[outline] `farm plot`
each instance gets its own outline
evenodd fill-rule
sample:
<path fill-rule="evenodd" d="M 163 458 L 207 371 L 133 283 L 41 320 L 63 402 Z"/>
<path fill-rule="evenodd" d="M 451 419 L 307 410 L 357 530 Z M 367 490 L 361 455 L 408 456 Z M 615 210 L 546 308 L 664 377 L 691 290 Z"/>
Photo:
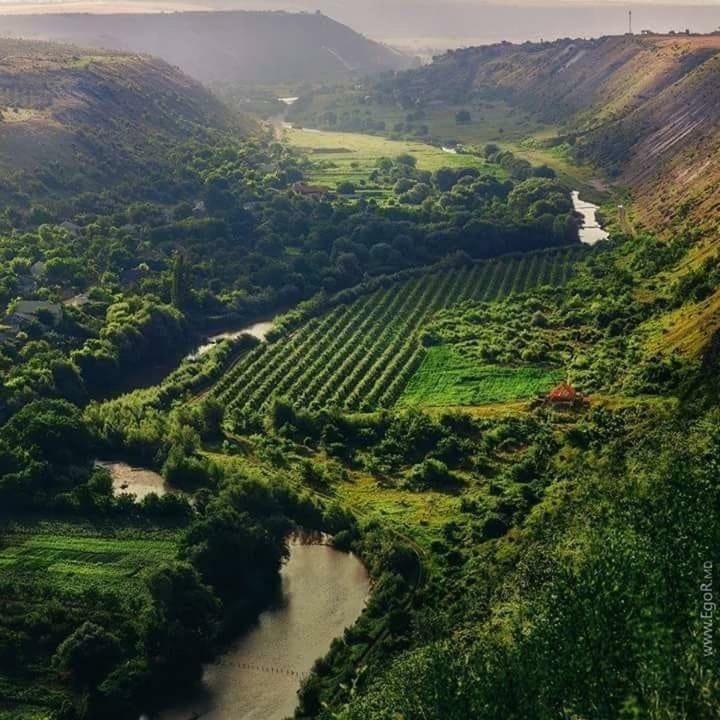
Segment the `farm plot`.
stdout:
<path fill-rule="evenodd" d="M 146 572 L 177 556 L 177 531 L 146 527 L 101 525 L 79 522 L 35 521 L 23 522 L 8 521 L 0 525 L 0 636 L 4 657 L 11 660 L 0 665 L 0 717 L 21 720 L 49 720 L 70 696 L 67 688 L 58 682 L 57 673 L 51 668 L 51 657 L 62 640 L 86 620 L 110 628 L 136 617 L 148 595 L 145 580 Z"/>
<path fill-rule="evenodd" d="M 406 387 L 398 403 L 404 406 L 416 406 L 441 407 L 465 405 L 479 405 L 517 401 L 531 398 L 547 391 L 563 377 L 561 370 L 537 366 L 507 366 L 489 365 L 481 366 L 462 356 L 448 346 L 438 346 L 429 349 L 422 364 Z"/>
<path fill-rule="evenodd" d="M 44 583 L 63 591 L 78 593 L 91 589 L 117 592 L 121 594 L 133 594 L 142 586 L 144 571 L 157 567 L 160 563 L 173 560 L 178 549 L 173 533 L 154 534 L 147 539 L 140 530 L 119 537 L 104 534 L 88 535 L 72 525 L 63 524 L 59 527 L 3 530 L 0 536 L 0 572 L 5 579 L 12 579 L 20 583 L 42 577 Z"/>
<path fill-rule="evenodd" d="M 297 129 L 287 129 L 284 134 L 286 141 L 301 150 L 313 160 L 313 167 L 309 174 L 311 181 L 334 189 L 342 182 L 351 182 L 357 186 L 360 195 L 381 198 L 392 194 L 390 188 L 382 188 L 368 179 L 379 158 L 392 158 L 406 154 L 416 159 L 418 169 L 432 171 L 445 167 L 459 168 L 474 167 L 486 174 L 500 174 L 498 166 L 486 163 L 484 159 L 471 155 L 455 155 L 444 152 L 441 148 L 414 141 L 397 141 L 375 136 L 352 133 L 318 131 Z"/>
<path fill-rule="evenodd" d="M 466 300 L 495 301 L 541 284 L 561 284 L 570 277 L 580 249 L 563 249 L 497 259 L 461 268 L 431 272 L 374 292 L 348 305 L 337 306 L 322 316 L 311 320 L 289 337 L 272 344 L 263 344 L 247 355 L 215 387 L 212 394 L 228 408 L 231 416 L 264 411 L 274 397 L 283 397 L 303 408 L 335 407 L 348 411 L 370 411 L 394 406 L 427 354 L 420 337 L 422 328 L 440 310 Z"/>

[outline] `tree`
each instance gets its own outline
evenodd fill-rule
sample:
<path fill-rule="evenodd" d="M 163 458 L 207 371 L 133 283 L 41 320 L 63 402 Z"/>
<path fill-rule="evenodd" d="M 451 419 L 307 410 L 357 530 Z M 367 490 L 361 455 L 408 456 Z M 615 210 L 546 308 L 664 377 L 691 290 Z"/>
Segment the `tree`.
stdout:
<path fill-rule="evenodd" d="M 457 124 L 466 124 L 472 122 L 472 116 L 468 110 L 461 110 L 456 113 L 455 119 Z"/>
<path fill-rule="evenodd" d="M 187 270 L 183 253 L 179 252 L 174 255 L 172 270 L 171 302 L 176 308 L 181 309 L 186 305 L 188 292 L 188 283 Z"/>
<path fill-rule="evenodd" d="M 353 195 L 356 191 L 356 186 L 352 182 L 348 181 L 344 181 L 339 183 L 337 187 L 337 192 L 342 195 Z"/>
<path fill-rule="evenodd" d="M 146 652 L 155 667 L 162 667 L 174 683 L 183 678 L 190 680 L 199 679 L 203 660 L 207 659 L 220 615 L 221 604 L 210 588 L 203 583 L 197 571 L 187 563 L 177 562 L 160 567 L 148 577 L 147 582 L 152 604 L 144 618 Z"/>
<path fill-rule="evenodd" d="M 195 522 L 186 533 L 181 543 L 181 554 L 199 570 L 204 580 L 211 585 L 222 596 L 242 588 L 249 592 L 253 576 L 266 577 L 277 573 L 283 554 L 283 547 L 259 524 L 249 515 L 226 506 L 211 504 L 203 518 Z"/>
<path fill-rule="evenodd" d="M 95 688 L 121 658 L 121 648 L 119 639 L 95 623 L 86 621 L 59 645 L 52 662 L 60 672 L 69 675 L 74 683 L 78 686 L 85 689 Z"/>
<path fill-rule="evenodd" d="M 15 415 L 0 431 L 0 439 L 4 439 L 12 447 L 27 450 L 35 459 L 56 465 L 83 464 L 89 461 L 92 454 L 92 446 L 90 434 L 79 409 L 66 401 L 58 400 L 41 400 L 28 405 Z"/>

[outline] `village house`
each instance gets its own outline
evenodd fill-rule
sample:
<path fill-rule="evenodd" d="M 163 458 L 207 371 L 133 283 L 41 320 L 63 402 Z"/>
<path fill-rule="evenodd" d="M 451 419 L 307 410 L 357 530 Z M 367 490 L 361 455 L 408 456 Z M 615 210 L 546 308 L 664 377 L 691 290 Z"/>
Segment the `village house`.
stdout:
<path fill-rule="evenodd" d="M 302 182 L 295 182 L 292 187 L 293 191 L 302 196 L 318 200 L 322 199 L 328 195 L 328 188 L 309 185 Z"/>
<path fill-rule="evenodd" d="M 13 310 L 6 319 L 7 324 L 15 327 L 19 327 L 25 324 L 39 319 L 42 314 L 45 313 L 51 316 L 55 325 L 59 324 L 62 319 L 62 308 L 59 304 L 47 301 L 21 300 L 14 304 Z"/>

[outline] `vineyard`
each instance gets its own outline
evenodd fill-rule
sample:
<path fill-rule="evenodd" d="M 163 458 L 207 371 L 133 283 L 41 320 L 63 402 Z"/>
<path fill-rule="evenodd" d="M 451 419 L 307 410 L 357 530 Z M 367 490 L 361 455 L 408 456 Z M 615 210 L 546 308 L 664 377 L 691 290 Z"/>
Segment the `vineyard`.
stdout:
<path fill-rule="evenodd" d="M 464 267 L 431 272 L 371 293 L 347 305 L 339 305 L 320 317 L 312 319 L 290 336 L 271 344 L 262 343 L 236 363 L 214 388 L 213 395 L 225 405 L 231 416 L 263 411 L 274 397 L 283 397 L 300 407 L 314 409 L 334 407 L 349 411 L 369 411 L 393 406 L 424 359 L 426 351 L 420 340 L 420 330 L 437 311 L 463 301 L 495 301 L 540 285 L 558 285 L 567 281 L 582 250 L 573 248 L 498 259 Z"/>

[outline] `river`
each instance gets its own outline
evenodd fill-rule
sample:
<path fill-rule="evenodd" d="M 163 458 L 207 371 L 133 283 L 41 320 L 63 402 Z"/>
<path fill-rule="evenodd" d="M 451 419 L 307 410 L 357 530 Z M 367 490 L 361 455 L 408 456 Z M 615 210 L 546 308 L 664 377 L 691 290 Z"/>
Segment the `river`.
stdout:
<path fill-rule="evenodd" d="M 344 629 L 353 624 L 364 608 L 370 590 L 369 579 L 365 568 L 355 556 L 339 552 L 330 546 L 292 542 L 290 548 L 290 558 L 281 570 L 282 584 L 282 601 L 279 606 L 262 613 L 257 624 L 218 661 L 206 667 L 202 687 L 193 699 L 162 713 L 159 720 L 189 720 L 196 717 L 205 720 L 282 720 L 293 715 L 297 702 L 297 694 L 302 678 L 308 674 L 315 660 L 327 653 L 333 639 L 342 635 Z"/>
<path fill-rule="evenodd" d="M 195 359 L 200 357 L 206 353 L 221 341 L 235 339 L 244 334 L 248 334 L 262 341 L 266 339 L 268 334 L 273 327 L 273 321 L 261 321 L 237 330 L 227 331 L 211 336 L 206 339 L 186 357 L 190 359 Z"/>
<path fill-rule="evenodd" d="M 110 473 L 113 484 L 113 490 L 116 495 L 124 493 L 136 495 L 136 501 L 140 501 L 151 493 L 155 493 L 159 496 L 171 491 L 163 477 L 157 473 L 147 469 L 133 466 L 121 461 L 109 460 L 96 460 L 95 465 L 106 469 Z"/>
<path fill-rule="evenodd" d="M 579 231 L 580 239 L 582 243 L 593 246 L 597 243 L 608 239 L 609 235 L 599 224 L 596 215 L 599 207 L 587 201 L 581 199 L 578 191 L 572 191 L 572 200 L 575 211 L 583 216 L 583 224 Z"/>

